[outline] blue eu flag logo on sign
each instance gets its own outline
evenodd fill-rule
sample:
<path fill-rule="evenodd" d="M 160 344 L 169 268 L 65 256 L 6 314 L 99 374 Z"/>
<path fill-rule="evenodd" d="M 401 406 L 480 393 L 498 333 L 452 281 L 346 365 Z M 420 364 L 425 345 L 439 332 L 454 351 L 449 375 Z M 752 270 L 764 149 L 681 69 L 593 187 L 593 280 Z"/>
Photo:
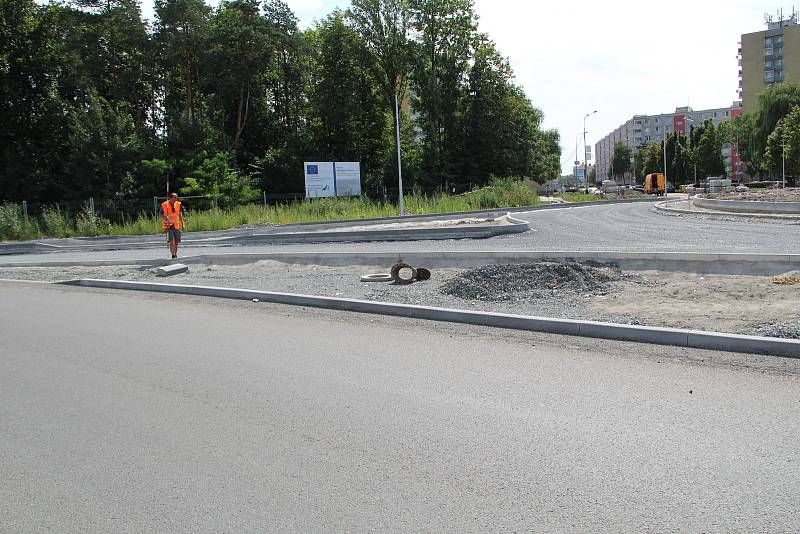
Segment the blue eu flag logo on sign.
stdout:
<path fill-rule="evenodd" d="M 318 174 L 318 166 L 316 165 L 307 165 L 307 174 L 311 175 L 315 175 Z"/>

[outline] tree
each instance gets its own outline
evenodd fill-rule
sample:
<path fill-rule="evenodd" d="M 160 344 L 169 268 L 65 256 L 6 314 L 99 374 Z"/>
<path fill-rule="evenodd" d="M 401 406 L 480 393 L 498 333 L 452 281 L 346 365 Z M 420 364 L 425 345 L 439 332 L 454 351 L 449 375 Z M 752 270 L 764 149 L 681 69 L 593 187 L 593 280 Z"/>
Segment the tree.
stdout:
<path fill-rule="evenodd" d="M 170 113 L 181 112 L 191 121 L 202 99 L 199 93 L 201 74 L 201 59 L 205 49 L 211 9 L 203 0 L 156 0 L 155 5 L 156 20 L 154 40 L 159 51 L 165 90 L 165 106 Z M 168 127 L 175 121 L 177 117 L 168 117 Z"/>
<path fill-rule="evenodd" d="M 532 163 L 529 176 L 539 183 L 543 183 L 558 178 L 561 170 L 561 166 L 560 162 L 561 156 L 560 139 L 559 132 L 554 129 L 539 132 L 535 139 L 533 146 Z M 537 121 L 537 128 L 540 126 Z M 541 115 L 538 120 L 541 121 Z"/>
<path fill-rule="evenodd" d="M 796 186 L 800 172 L 800 105 L 794 107 L 786 116 L 779 120 L 775 128 L 768 138 L 765 160 L 768 168 L 774 176 L 783 176 L 784 161 L 787 180 L 791 186 Z"/>
<path fill-rule="evenodd" d="M 646 146 L 640 146 L 634 151 L 634 155 L 633 172 L 635 177 L 639 180 L 643 180 L 646 175 L 644 165 Z"/>
<path fill-rule="evenodd" d="M 697 166 L 697 172 L 704 177 L 725 177 L 725 162 L 722 153 L 723 140 L 711 120 L 707 120 L 702 127 L 699 133 L 699 139 L 696 146 L 695 153 L 695 159 Z"/>
<path fill-rule="evenodd" d="M 724 142 L 731 144 L 735 146 L 741 159 L 745 164 L 747 174 L 751 176 L 760 176 L 763 172 L 763 153 L 758 152 L 756 138 L 756 116 L 752 113 L 739 115 L 721 124 L 719 128 L 720 134 Z"/>
<path fill-rule="evenodd" d="M 560 151 L 558 133 L 554 131 L 541 132 L 542 112 L 534 107 L 521 89 L 512 84 L 513 73 L 507 60 L 498 53 L 493 43 L 483 35 L 476 50 L 474 62 L 469 74 L 468 94 L 464 99 L 464 130 L 460 153 L 461 169 L 459 174 L 468 178 L 471 183 L 486 184 L 491 176 L 529 176 L 543 183 L 557 177 L 560 171 Z"/>
<path fill-rule="evenodd" d="M 211 72 L 207 84 L 207 92 L 212 95 L 213 112 L 224 125 L 223 131 L 228 134 L 234 154 L 238 153 L 242 136 L 250 115 L 251 99 L 256 88 L 256 76 L 268 68 L 273 44 L 269 38 L 271 34 L 267 21 L 260 15 L 260 0 L 225 0 L 220 4 L 211 21 L 207 61 Z"/>
<path fill-rule="evenodd" d="M 83 89 L 82 96 L 93 93 L 104 99 L 111 107 L 126 105 L 132 114 L 138 126 L 156 128 L 153 115 L 156 87 L 156 56 L 149 36 L 146 22 L 142 18 L 138 0 L 74 0 L 73 4 L 77 9 L 63 11 L 62 27 L 70 72 L 66 84 L 74 83 L 78 89 Z"/>
<path fill-rule="evenodd" d="M 406 0 L 353 0 L 348 16 L 354 29 L 359 33 L 369 56 L 374 78 L 381 89 L 387 106 L 391 109 L 393 121 L 403 122 L 395 111 L 396 106 L 402 116 L 402 105 L 406 96 L 408 76 L 411 64 L 411 48 L 409 40 L 410 24 L 410 14 Z M 401 151 L 401 145 L 396 149 Z"/>
<path fill-rule="evenodd" d="M 412 103 L 418 115 L 418 121 L 423 137 L 423 149 L 425 169 L 431 182 L 443 184 L 454 176 L 454 167 L 457 156 L 455 152 L 459 135 L 459 104 L 464 93 L 467 68 L 476 37 L 476 19 L 471 0 L 409 0 L 412 25 L 417 37 L 413 44 L 413 76 L 412 80 L 413 96 Z"/>
<path fill-rule="evenodd" d="M 325 161 L 360 161 L 363 174 L 370 176 L 381 174 L 390 155 L 387 149 L 391 144 L 389 121 L 391 114 L 370 67 L 370 58 L 357 32 L 346 24 L 344 13 L 337 11 L 319 22 L 307 36 L 314 53 L 315 66 L 310 95 L 310 116 L 315 147 L 315 157 Z"/>
<path fill-rule="evenodd" d="M 625 144 L 626 143 L 616 142 L 613 149 L 612 161 L 609 167 L 609 175 L 614 179 L 621 177 L 624 184 L 626 172 L 627 173 L 631 172 L 632 168 L 631 157 L 632 159 L 632 149 Z"/>
<path fill-rule="evenodd" d="M 12 200 L 35 199 L 45 196 L 59 177 L 57 171 L 66 123 L 63 114 L 63 103 L 59 97 L 57 78 L 52 74 L 58 72 L 61 61 L 58 52 L 58 24 L 59 8 L 45 8 L 37 6 L 33 0 L 8 0 L 0 3 L 0 107 L 0 120 L 4 126 L 0 130 L 0 198 Z"/>
<path fill-rule="evenodd" d="M 663 143 L 656 142 L 648 145 L 644 148 L 642 163 L 642 175 L 645 176 L 654 173 L 663 173 Z"/>
<path fill-rule="evenodd" d="M 752 176 L 766 176 L 769 172 L 769 165 L 765 159 L 769 135 L 775 130 L 779 121 L 790 113 L 792 109 L 800 104 L 800 84 L 781 83 L 770 86 L 759 95 L 758 107 L 754 113 L 742 114 L 723 124 L 720 128 L 722 137 L 725 142 L 736 144 L 740 156 L 746 165 L 748 174 Z"/>
<path fill-rule="evenodd" d="M 381 87 L 388 106 L 394 106 L 395 99 L 404 100 L 411 59 L 411 51 L 409 39 L 410 23 L 410 14 L 406 0 L 353 0 L 348 16 L 354 27 L 359 33 L 371 57 L 373 72 Z"/>
<path fill-rule="evenodd" d="M 258 196 L 258 192 L 252 189 L 248 179 L 239 175 L 230 165 L 231 154 L 220 152 L 205 160 L 186 180 L 186 186 L 182 189 L 183 195 L 203 195 L 212 198 L 217 206 L 224 207 L 238 205 L 253 199 Z"/>

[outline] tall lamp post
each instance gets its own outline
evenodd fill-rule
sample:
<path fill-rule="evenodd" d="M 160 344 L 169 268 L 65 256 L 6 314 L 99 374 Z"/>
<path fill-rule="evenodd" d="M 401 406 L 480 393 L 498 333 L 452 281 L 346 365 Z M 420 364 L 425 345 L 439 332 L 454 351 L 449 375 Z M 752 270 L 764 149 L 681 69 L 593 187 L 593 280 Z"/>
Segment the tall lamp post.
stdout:
<path fill-rule="evenodd" d="M 586 119 L 590 116 L 597 113 L 599 111 L 595 110 L 584 115 L 583 124 L 583 137 L 584 159 L 584 173 L 585 191 L 588 195 L 588 166 L 586 150 Z"/>
<path fill-rule="evenodd" d="M 782 145 L 782 188 L 786 189 L 786 182 L 785 161 L 785 153 L 786 145 L 785 140 L 784 138 Z M 796 181 L 795 184 L 796 186 Z"/>
<path fill-rule="evenodd" d="M 665 189 L 664 193 L 665 201 L 666 203 L 667 195 L 667 180 L 668 182 L 667 173 L 667 133 L 665 132 L 664 136 L 663 147 L 664 179 L 665 185 Z"/>
<path fill-rule="evenodd" d="M 399 215 L 404 216 L 404 202 L 403 185 L 402 172 L 401 149 L 400 127 L 399 106 L 397 94 L 395 96 L 395 103 L 396 139 L 397 151 L 398 173 L 399 208 Z"/>

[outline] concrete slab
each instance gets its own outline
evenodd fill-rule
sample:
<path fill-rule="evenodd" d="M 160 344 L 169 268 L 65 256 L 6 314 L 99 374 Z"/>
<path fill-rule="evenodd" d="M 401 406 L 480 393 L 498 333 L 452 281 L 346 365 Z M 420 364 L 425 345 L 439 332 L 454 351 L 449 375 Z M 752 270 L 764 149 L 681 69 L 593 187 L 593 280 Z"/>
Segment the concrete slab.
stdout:
<path fill-rule="evenodd" d="M 156 271 L 156 275 L 159 277 L 167 277 L 188 272 L 189 268 L 186 264 L 176 263 L 160 267 Z"/>

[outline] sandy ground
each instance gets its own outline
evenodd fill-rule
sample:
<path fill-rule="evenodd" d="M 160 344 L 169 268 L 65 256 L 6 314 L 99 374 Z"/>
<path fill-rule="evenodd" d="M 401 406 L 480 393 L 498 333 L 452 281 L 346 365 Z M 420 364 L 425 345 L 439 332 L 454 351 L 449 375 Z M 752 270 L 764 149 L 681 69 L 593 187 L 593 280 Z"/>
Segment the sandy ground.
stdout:
<path fill-rule="evenodd" d="M 718 219 L 727 221 L 742 220 L 753 222 L 768 223 L 772 221 L 796 225 L 800 225 L 800 216 L 784 214 L 772 214 L 768 215 L 762 214 L 747 214 L 727 212 L 698 207 L 690 200 L 671 200 L 667 208 L 683 210 L 688 210 L 694 213 L 686 214 L 666 211 L 661 213 L 678 217 L 689 217 L 711 215 Z"/>
<path fill-rule="evenodd" d="M 507 225 L 511 224 L 506 216 L 494 218 L 466 218 L 426 221 L 418 221 L 403 223 L 390 223 L 370 225 L 351 226 L 318 231 L 323 232 L 343 232 L 373 230 L 388 230 L 418 228 L 422 229 L 433 228 L 449 228 L 467 225 L 496 226 Z"/>
<path fill-rule="evenodd" d="M 710 198 L 729 200 L 780 202 L 800 202 L 800 188 L 787 188 L 785 189 L 754 189 L 744 192 L 731 192 L 710 196 Z"/>
<path fill-rule="evenodd" d="M 723 275 L 700 275 L 646 271 L 614 283 L 608 293 L 585 295 L 562 294 L 513 302 L 479 302 L 443 294 L 438 290 L 442 284 L 461 273 L 463 269 L 435 269 L 432 280 L 405 286 L 382 283 L 364 283 L 359 281 L 361 274 L 388 271 L 386 267 L 334 267 L 291 265 L 268 261 L 238 266 L 192 265 L 189 273 L 169 278 L 157 278 L 152 268 L 129 266 L 107 267 L 36 268 L 0 268 L 0 278 L 53 281 L 81 278 L 117 279 L 242 288 L 352 298 L 369 300 L 564 318 L 571 318 L 749 334 L 764 326 L 788 322 L 800 322 L 800 285 L 775 285 L 772 278 Z"/>
<path fill-rule="evenodd" d="M 593 297 L 592 306 L 603 313 L 635 316 L 642 324 L 727 332 L 743 332 L 762 325 L 800 319 L 800 286 L 780 285 L 773 283 L 773 277 L 738 276 L 730 275 L 699 275 L 683 273 L 661 273 L 651 271 L 640 273 L 657 284 L 651 287 L 625 282 L 622 291 Z"/>

